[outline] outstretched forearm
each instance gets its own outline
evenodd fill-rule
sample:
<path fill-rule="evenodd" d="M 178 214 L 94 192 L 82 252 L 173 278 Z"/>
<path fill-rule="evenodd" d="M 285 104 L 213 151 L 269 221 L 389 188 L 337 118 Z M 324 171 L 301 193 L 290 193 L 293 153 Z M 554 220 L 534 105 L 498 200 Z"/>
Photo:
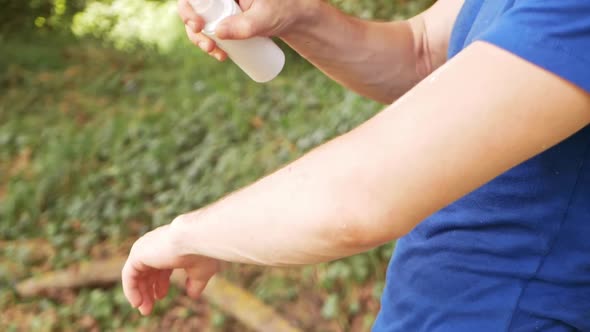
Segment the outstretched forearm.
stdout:
<path fill-rule="evenodd" d="M 587 94 L 515 56 L 483 43 L 477 43 L 431 76 L 386 110 L 353 131 L 332 141 L 266 178 L 202 210 L 184 215 L 172 223 L 173 241 L 184 255 L 196 254 L 228 261 L 272 265 L 298 265 L 327 261 L 361 252 L 404 235 L 427 216 L 480 186 L 503 172 L 563 140 L 590 122 L 590 98 Z M 481 60 L 489 65 L 482 68 Z"/>
<path fill-rule="evenodd" d="M 363 239 L 361 227 L 365 220 L 378 220 L 371 216 L 373 206 L 382 203 L 375 201 L 365 204 L 369 199 L 380 200 L 379 196 L 357 181 L 368 181 L 369 186 L 375 186 L 375 179 L 368 179 L 363 170 L 370 161 L 362 157 L 361 146 L 350 136 L 343 136 L 323 146 L 284 168 L 204 209 L 181 216 L 174 221 L 172 227 L 177 235 L 177 241 L 185 253 L 204 255 L 228 261 L 276 266 L 308 264 L 328 261 L 364 251 L 376 245 L 375 241 Z"/>
<path fill-rule="evenodd" d="M 565 139 L 590 123 L 590 95 L 576 86 L 512 54 L 486 43 L 476 42 L 384 111 L 358 128 L 318 148 L 290 165 L 204 209 L 181 216 L 174 221 L 145 235 L 134 244 L 122 273 L 124 291 L 130 302 L 144 314 L 151 312 L 155 299 L 166 295 L 172 270 L 182 268 L 187 272 L 188 293 L 195 298 L 200 294 L 213 274 L 219 270 L 219 260 L 275 266 L 310 264 L 355 254 L 406 234 L 427 216 L 473 190 L 507 170 Z"/>

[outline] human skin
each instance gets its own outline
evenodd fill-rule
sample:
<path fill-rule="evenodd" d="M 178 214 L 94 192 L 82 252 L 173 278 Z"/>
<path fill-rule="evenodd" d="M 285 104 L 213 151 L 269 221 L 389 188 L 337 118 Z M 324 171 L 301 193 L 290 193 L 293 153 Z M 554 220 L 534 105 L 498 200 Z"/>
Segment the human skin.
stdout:
<path fill-rule="evenodd" d="M 179 216 L 170 224 L 150 232 L 135 243 L 123 271 L 123 289 L 130 303 L 144 314 L 149 314 L 156 300 L 166 295 L 172 269 L 183 268 L 188 272 L 188 294 L 197 298 L 210 277 L 218 271 L 220 261 L 276 266 L 294 266 L 329 261 L 359 253 L 403 236 L 429 215 L 484 184 L 510 168 L 540 153 L 570 136 L 590 123 L 590 95 L 572 84 L 491 44 L 476 42 L 415 85 L 407 83 L 409 91 L 377 115 L 352 131 L 334 139 L 279 170 L 205 208 Z M 348 69 L 330 75 L 344 78 Z M 376 96 L 389 89 L 375 89 Z"/>
<path fill-rule="evenodd" d="M 254 36 L 278 36 L 296 51 L 330 77 L 344 86 L 365 96 L 387 104 L 398 98 L 431 72 L 446 62 L 446 52 L 453 23 L 464 0 L 441 0 L 425 12 L 408 20 L 389 22 L 377 22 L 361 20 L 344 14 L 332 6 L 321 0 L 241 0 L 240 4 L 245 14 L 230 17 L 220 24 L 216 32 L 217 37 L 224 39 L 245 39 Z M 227 56 L 223 51 L 216 47 L 215 42 L 200 32 L 205 22 L 193 11 L 187 0 L 179 0 L 178 5 L 180 15 L 186 26 L 187 36 L 194 44 L 220 60 L 224 60 Z"/>

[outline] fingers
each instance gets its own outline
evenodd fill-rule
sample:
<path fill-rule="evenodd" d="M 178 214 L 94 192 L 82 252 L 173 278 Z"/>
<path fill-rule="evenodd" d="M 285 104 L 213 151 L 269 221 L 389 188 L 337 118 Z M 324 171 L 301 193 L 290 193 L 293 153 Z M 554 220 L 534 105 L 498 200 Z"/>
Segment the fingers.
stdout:
<path fill-rule="evenodd" d="M 210 279 L 201 280 L 203 279 L 191 279 L 187 277 L 186 282 L 186 291 L 188 296 L 193 299 L 198 299 L 205 288 L 209 280 Z"/>
<path fill-rule="evenodd" d="M 282 7 L 274 7 L 266 3 L 260 2 L 256 2 L 252 0 L 240 0 L 240 6 L 244 12 L 242 14 L 230 16 L 221 21 L 216 28 L 216 36 L 222 39 L 237 39 L 235 40 L 247 39 L 258 36 L 268 36 L 276 34 L 281 26 L 285 26 L 289 24 L 289 19 L 282 18 L 279 12 Z"/>
<path fill-rule="evenodd" d="M 153 269 L 143 266 L 136 267 L 132 262 L 127 261 L 122 271 L 123 291 L 127 299 L 134 308 L 138 308 L 142 315 L 149 315 L 153 309 L 156 300 L 164 298 L 168 291 L 170 283 L 169 280 L 172 270 L 161 270 Z"/>
<path fill-rule="evenodd" d="M 197 32 L 201 31 L 205 24 L 204 20 L 198 15 L 194 11 L 188 0 L 178 0 L 178 12 L 185 25 L 190 27 L 193 31 Z"/>
<path fill-rule="evenodd" d="M 141 305 L 143 301 L 143 297 L 139 288 L 140 279 L 141 275 L 136 269 L 134 269 L 129 261 L 127 261 L 122 271 L 122 283 L 124 295 L 132 306 L 132 307 L 137 308 Z"/>
<path fill-rule="evenodd" d="M 217 47 L 215 41 L 201 33 L 195 33 L 188 28 L 185 28 L 188 37 L 191 42 L 196 46 L 200 48 L 205 52 L 212 56 L 219 61 L 225 61 L 228 57 L 226 52 Z"/>
<path fill-rule="evenodd" d="M 227 54 L 216 46 L 215 42 L 210 38 L 202 34 L 201 32 L 205 25 L 205 21 L 200 16 L 195 13 L 187 0 L 179 0 L 178 5 L 178 12 L 184 23 L 186 32 L 189 39 L 193 44 L 220 61 L 225 61 L 227 58 Z"/>
<path fill-rule="evenodd" d="M 205 288 L 208 282 L 220 269 L 220 263 L 216 260 L 205 257 L 200 257 L 196 259 L 195 263 L 199 262 L 198 263 L 189 268 L 185 268 L 187 276 L 186 287 L 188 296 L 196 300 L 201 294 Z"/>
<path fill-rule="evenodd" d="M 156 299 L 159 300 L 163 299 L 167 294 L 170 286 L 170 278 L 172 271 L 173 270 L 163 270 L 158 273 L 157 279 L 154 290 L 156 295 Z"/>
<path fill-rule="evenodd" d="M 221 48 L 216 47 L 212 52 L 209 52 L 209 55 L 213 56 L 215 59 L 221 62 L 225 61 L 228 57 L 227 53 L 220 49 Z"/>
<path fill-rule="evenodd" d="M 216 46 L 215 42 L 208 37 L 204 35 L 201 33 L 196 33 L 188 28 L 189 27 L 185 27 L 186 32 L 189 39 L 194 45 L 200 48 L 207 53 L 208 53 L 214 50 Z"/>
<path fill-rule="evenodd" d="M 145 279 L 138 283 L 138 287 L 142 297 L 142 302 L 138 308 L 141 314 L 145 316 L 149 315 L 152 310 L 154 305 L 153 290 L 153 283 L 149 279 Z"/>
<path fill-rule="evenodd" d="M 235 39 L 237 40 L 251 38 L 260 34 L 261 26 L 256 18 L 252 17 L 251 12 L 242 13 L 244 14 L 231 16 L 220 22 L 216 29 L 216 36 L 222 39 Z"/>

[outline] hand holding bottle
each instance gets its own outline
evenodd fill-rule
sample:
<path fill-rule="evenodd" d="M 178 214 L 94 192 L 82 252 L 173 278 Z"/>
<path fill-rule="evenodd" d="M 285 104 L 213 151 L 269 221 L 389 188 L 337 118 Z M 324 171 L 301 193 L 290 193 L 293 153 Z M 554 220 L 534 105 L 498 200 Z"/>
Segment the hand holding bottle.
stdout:
<path fill-rule="evenodd" d="M 187 0 L 188 4 L 201 19 L 199 23 L 205 22 L 204 26 L 197 26 L 197 22 L 190 19 L 186 23 L 188 27 L 187 32 L 194 27 L 201 28 L 200 38 L 197 42 L 202 48 L 209 47 L 207 41 L 202 39 L 204 35 L 216 43 L 216 48 L 222 51 L 253 80 L 260 83 L 268 82 L 277 76 L 282 70 L 285 63 L 285 56 L 281 49 L 269 38 L 258 36 L 255 21 L 251 17 L 257 8 L 251 1 L 248 11 L 244 13 L 241 7 L 233 0 Z M 212 52 L 218 59 L 223 60 L 224 54 L 214 49 Z M 270 8 L 264 8 L 263 13 L 267 12 Z M 228 36 L 232 39 L 223 39 Z"/>
<path fill-rule="evenodd" d="M 220 39 L 230 39 L 239 40 L 251 38 L 256 36 L 267 37 L 275 36 L 280 37 L 289 32 L 294 25 L 304 16 L 309 7 L 309 0 L 240 0 L 239 5 L 244 13 L 229 17 L 218 24 L 215 34 Z M 202 33 L 206 21 L 195 12 L 188 0 L 178 0 L 179 14 L 185 25 L 187 36 L 192 43 L 218 60 L 223 61 L 227 58 L 227 54 L 217 46 L 214 40 Z"/>

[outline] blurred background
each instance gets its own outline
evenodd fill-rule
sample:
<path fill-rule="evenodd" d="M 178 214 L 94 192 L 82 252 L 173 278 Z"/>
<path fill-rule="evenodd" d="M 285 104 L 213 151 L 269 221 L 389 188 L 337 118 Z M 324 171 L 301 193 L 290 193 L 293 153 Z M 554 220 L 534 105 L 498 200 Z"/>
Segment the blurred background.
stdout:
<path fill-rule="evenodd" d="M 178 287 L 158 306 L 154 315 L 144 319 L 125 302 L 117 276 L 121 260 L 137 237 L 153 228 L 170 222 L 175 216 L 203 206 L 294 159 L 328 139 L 348 131 L 380 110 L 383 106 L 340 88 L 281 43 L 288 56 L 286 69 L 275 81 L 261 85 L 253 82 L 229 61 L 220 65 L 187 42 L 173 1 L 132 0 L 0 0 L 0 327 L 5 331 L 254 331 L 223 304 L 236 302 L 235 293 L 219 290 L 198 301 L 190 301 Z M 256 316 L 257 305 L 248 303 L 255 298 L 275 310 L 275 314 L 303 331 L 368 331 L 377 313 L 387 264 L 394 248 L 393 243 L 365 254 L 328 264 L 295 269 L 272 269 L 228 264 L 222 276 L 229 287 L 243 290 L 242 315 Z M 356 16 L 386 20 L 408 17 L 433 3 L 429 0 L 333 0 L 335 5 Z"/>

